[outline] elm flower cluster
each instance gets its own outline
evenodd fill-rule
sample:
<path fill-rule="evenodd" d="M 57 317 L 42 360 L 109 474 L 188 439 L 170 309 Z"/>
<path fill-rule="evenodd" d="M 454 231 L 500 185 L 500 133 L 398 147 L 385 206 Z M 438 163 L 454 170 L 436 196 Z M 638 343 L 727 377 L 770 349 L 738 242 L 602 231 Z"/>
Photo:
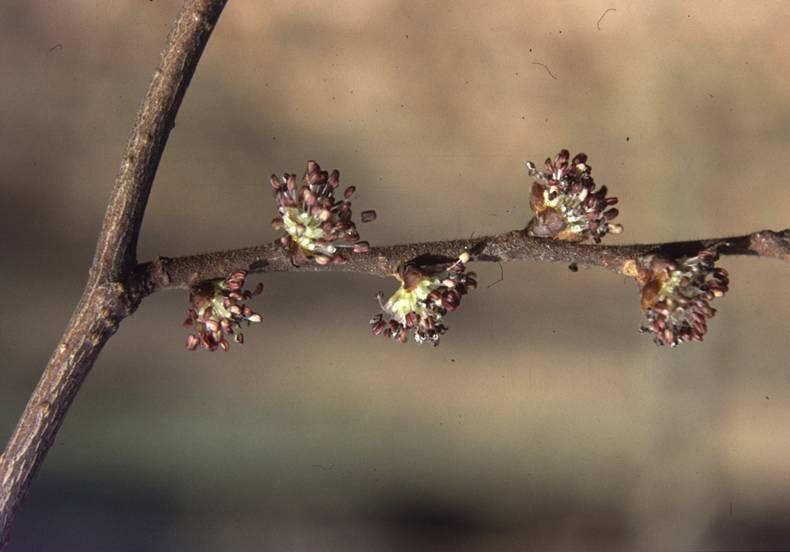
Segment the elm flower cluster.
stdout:
<path fill-rule="evenodd" d="M 294 265 L 305 265 L 311 260 L 320 265 L 346 263 L 346 258 L 338 249 L 347 248 L 356 253 L 369 251 L 369 243 L 360 240 L 359 234 L 353 222 L 350 199 L 355 191 L 355 186 L 345 188 L 342 200 L 336 200 L 335 192 L 339 185 L 339 173 L 336 169 L 330 173 L 323 171 L 316 161 L 309 161 L 301 186 L 297 184 L 296 175 L 287 173 L 280 177 L 272 174 L 271 183 L 277 203 L 279 214 L 271 223 L 276 230 L 285 230 L 286 234 L 279 239 Z M 375 219 L 375 211 L 362 212 L 363 223 Z"/>
<path fill-rule="evenodd" d="M 620 212 L 615 208 L 609 208 L 618 202 L 617 197 L 606 197 L 607 189 L 605 185 L 597 190 L 586 155 L 582 153 L 578 154 L 569 162 L 570 155 L 568 150 L 562 149 L 554 159 L 545 159 L 545 171 L 539 171 L 532 162 L 527 162 L 528 174 L 536 179 L 531 189 L 530 206 L 535 214 L 526 229 L 531 236 L 571 241 L 583 241 L 591 238 L 598 244 L 607 233 L 618 234 L 622 232 L 622 225 L 610 223 Z"/>
<path fill-rule="evenodd" d="M 459 256 L 458 260 L 445 270 L 434 274 L 427 274 L 413 263 L 408 263 L 400 268 L 396 276 L 402 286 L 382 305 L 382 293 L 377 296 L 383 312 L 377 314 L 369 321 L 373 335 L 384 335 L 405 344 L 411 333 L 416 343 L 430 342 L 434 346 L 438 345 L 441 336 L 448 329 L 442 320 L 447 313 L 457 310 L 460 305 L 461 297 L 477 287 L 476 275 L 472 272 L 466 272 L 466 265 L 470 259 L 469 252 L 464 252 Z"/>
<path fill-rule="evenodd" d="M 696 256 L 676 261 L 655 257 L 648 259 L 644 267 L 637 272 L 637 280 L 641 287 L 641 306 L 647 318 L 647 323 L 639 329 L 643 333 L 651 333 L 657 345 L 677 346 L 681 342 L 702 341 L 707 329 L 707 319 L 711 318 L 717 311 L 710 306 L 710 301 L 723 295 L 728 291 L 729 278 L 726 269 L 714 266 L 719 257 L 715 250 L 702 250 Z"/>
<path fill-rule="evenodd" d="M 198 347 L 214 352 L 218 347 L 227 352 L 229 345 L 227 337 L 232 336 L 237 343 L 243 343 L 244 335 L 238 330 L 243 322 L 252 323 L 261 322 L 262 316 L 243 303 L 262 292 L 263 285 L 259 284 L 253 291 L 245 290 L 244 285 L 247 275 L 246 271 L 236 271 L 226 278 L 202 282 L 191 289 L 189 297 L 191 306 L 188 310 L 184 326 L 195 331 L 187 337 L 186 344 L 187 350 L 194 350 Z"/>

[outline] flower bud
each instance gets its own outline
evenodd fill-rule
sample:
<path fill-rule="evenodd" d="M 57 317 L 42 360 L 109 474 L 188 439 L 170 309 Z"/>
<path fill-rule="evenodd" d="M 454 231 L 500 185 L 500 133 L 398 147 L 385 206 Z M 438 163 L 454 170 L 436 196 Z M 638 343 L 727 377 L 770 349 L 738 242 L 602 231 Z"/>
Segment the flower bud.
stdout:
<path fill-rule="evenodd" d="M 728 290 L 729 278 L 726 270 L 714 266 L 718 256 L 715 249 L 700 251 L 696 256 L 683 258 L 678 261 L 655 256 L 645 259 L 637 272 L 637 281 L 641 288 L 641 305 L 646 317 L 647 323 L 640 328 L 640 332 L 653 334 L 654 342 L 658 345 L 667 345 L 673 347 L 684 341 L 702 341 L 707 329 L 707 320 L 715 314 L 716 310 L 708 304 L 712 299 L 720 297 Z"/>
<path fill-rule="evenodd" d="M 273 221 L 273 228 L 286 231 L 280 242 L 293 263 L 299 265 L 313 261 L 322 265 L 345 262 L 345 257 L 335 255 L 338 246 L 353 247 L 359 240 L 359 235 L 351 218 L 352 212 L 350 199 L 356 189 L 353 185 L 345 189 L 342 200 L 336 200 L 335 191 L 339 184 L 339 172 L 335 170 L 330 174 L 325 171 L 314 161 L 309 161 L 298 194 L 295 175 L 285 174 L 282 178 L 272 177 L 272 184 L 280 216 Z"/>
<path fill-rule="evenodd" d="M 609 223 L 620 213 L 616 208 L 606 209 L 618 202 L 616 197 L 606 197 L 607 190 L 605 185 L 596 191 L 586 154 L 577 154 L 569 164 L 569 150 L 561 150 L 555 158 L 545 160 L 545 171 L 539 171 L 532 162 L 527 163 L 528 174 L 536 179 L 531 189 L 529 203 L 534 215 L 527 227 L 528 234 L 537 237 L 573 241 L 582 241 L 592 238 L 597 244 L 608 233 L 620 233 L 623 227 Z"/>
<path fill-rule="evenodd" d="M 244 337 L 237 331 L 242 322 L 254 323 L 262 321 L 262 316 L 240 301 L 242 301 L 260 293 L 263 285 L 259 283 L 253 291 L 245 290 L 246 271 L 236 271 L 224 279 L 201 282 L 190 289 L 190 297 L 191 306 L 187 311 L 187 319 L 183 324 L 194 331 L 186 338 L 186 348 L 191 351 L 199 347 L 212 351 L 218 349 L 227 350 L 230 346 L 225 336 L 234 336 L 234 340 L 240 344 Z"/>
<path fill-rule="evenodd" d="M 470 258 L 469 252 L 463 252 L 455 263 L 448 267 L 443 274 L 428 274 L 428 269 L 422 269 L 414 263 L 406 263 L 399 269 L 397 277 L 402 285 L 385 303 L 381 303 L 381 293 L 378 297 L 383 311 L 370 319 L 371 330 L 374 335 L 384 335 L 402 343 L 407 341 L 410 334 L 417 343 L 429 342 L 434 345 L 438 344 L 441 336 L 447 329 L 442 320 L 447 313 L 457 310 L 460 305 L 461 297 L 477 285 L 473 273 L 466 273 L 466 264 Z"/>

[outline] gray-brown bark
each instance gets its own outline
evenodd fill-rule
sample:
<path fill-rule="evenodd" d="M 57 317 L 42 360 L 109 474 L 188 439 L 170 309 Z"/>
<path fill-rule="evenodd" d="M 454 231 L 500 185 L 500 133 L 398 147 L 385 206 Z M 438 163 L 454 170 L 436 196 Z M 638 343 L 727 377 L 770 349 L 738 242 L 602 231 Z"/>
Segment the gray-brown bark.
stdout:
<path fill-rule="evenodd" d="M 188 0 L 183 6 L 170 33 L 161 63 L 155 73 L 139 112 L 116 179 L 114 189 L 106 211 L 87 285 L 79 303 L 37 386 L 34 391 L 0 460 L 0 548 L 7 543 L 15 514 L 62 423 L 68 409 L 104 344 L 116 330 L 120 321 L 135 310 L 141 298 L 127 284 L 128 276 L 136 263 L 136 245 L 153 180 L 170 131 L 174 126 L 176 114 L 210 34 L 225 4 L 226 0 Z"/>
<path fill-rule="evenodd" d="M 234 270 L 245 270 L 251 272 L 322 271 L 356 272 L 385 277 L 395 273 L 399 263 L 421 257 L 422 264 L 453 262 L 463 250 L 471 251 L 474 262 L 503 262 L 522 261 L 575 263 L 582 266 L 596 266 L 623 273 L 625 264 L 649 254 L 659 253 L 674 258 L 686 255 L 694 255 L 702 249 L 716 245 L 720 255 L 746 255 L 767 257 L 790 261 L 790 229 L 777 232 L 765 230 L 741 236 L 674 242 L 615 246 L 611 245 L 591 245 L 531 237 L 523 230 L 515 230 L 496 235 L 466 239 L 408 244 L 371 248 L 368 252 L 350 255 L 347 264 L 294 266 L 281 247 L 273 243 L 239 249 L 174 258 L 161 257 L 151 262 L 140 264 L 136 269 L 136 284 L 142 296 L 163 289 L 186 288 L 202 280 L 225 277 Z"/>
<path fill-rule="evenodd" d="M 281 249 L 273 244 L 171 259 L 161 257 L 151 262 L 136 264 L 137 239 L 156 170 L 180 104 L 202 52 L 227 0 L 187 0 L 177 17 L 167 45 L 139 113 L 106 212 L 85 291 L 34 392 L 31 397 L 0 460 L 0 548 L 7 543 L 14 516 L 57 433 L 70 406 L 104 344 L 113 335 L 122 319 L 132 314 L 144 297 L 159 290 L 188 287 L 199 281 L 227 276 L 230 271 L 243 269 L 251 272 L 340 270 L 386 276 L 394 272 L 399 263 L 421 256 L 423 264 L 449 262 L 465 249 L 470 251 L 476 261 L 549 261 L 598 266 L 626 274 L 628 263 L 655 252 L 672 257 L 695 254 L 701 249 L 716 244 L 721 255 L 754 255 L 790 261 L 790 230 L 775 232 L 767 230 L 737 237 L 656 244 L 616 246 L 586 245 L 528 237 L 522 229 L 493 236 L 372 248 L 369 252 L 354 255 L 343 265 L 295 267 Z"/>

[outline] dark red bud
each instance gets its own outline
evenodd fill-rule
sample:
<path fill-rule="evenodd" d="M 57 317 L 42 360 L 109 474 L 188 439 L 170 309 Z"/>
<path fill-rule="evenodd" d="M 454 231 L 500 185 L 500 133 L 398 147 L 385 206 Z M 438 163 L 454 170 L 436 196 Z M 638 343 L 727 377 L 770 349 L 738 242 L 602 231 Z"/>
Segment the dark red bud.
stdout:
<path fill-rule="evenodd" d="M 383 320 L 379 320 L 373 324 L 371 328 L 372 334 L 377 336 L 381 334 L 383 332 L 387 325 Z"/>
<path fill-rule="evenodd" d="M 333 170 L 328 179 L 328 183 L 333 189 L 338 187 L 339 183 L 340 174 L 338 170 Z"/>
<path fill-rule="evenodd" d="M 429 302 L 438 304 L 441 303 L 442 297 L 442 293 L 437 289 L 433 289 L 429 294 L 427 298 Z"/>
<path fill-rule="evenodd" d="M 461 297 L 459 293 L 455 289 L 451 289 L 446 292 L 442 298 L 442 307 L 446 309 L 450 312 L 452 312 L 457 309 L 460 304 Z"/>
<path fill-rule="evenodd" d="M 199 343 L 199 339 L 194 335 L 190 334 L 191 335 L 187 336 L 186 343 L 186 348 L 191 351 L 196 349 Z"/>
<path fill-rule="evenodd" d="M 288 175 L 287 178 L 286 183 L 286 187 L 288 191 L 292 196 L 296 189 L 296 184 L 295 175 Z"/>

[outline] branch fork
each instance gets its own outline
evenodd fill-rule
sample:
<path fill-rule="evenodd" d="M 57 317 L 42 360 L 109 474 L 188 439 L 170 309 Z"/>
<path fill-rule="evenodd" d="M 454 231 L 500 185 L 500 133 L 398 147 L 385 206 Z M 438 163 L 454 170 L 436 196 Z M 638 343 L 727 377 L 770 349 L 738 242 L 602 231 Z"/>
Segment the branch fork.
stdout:
<path fill-rule="evenodd" d="M 706 303 L 727 289 L 727 273 L 715 267 L 716 256 L 746 255 L 790 261 L 790 229 L 779 231 L 764 230 L 740 236 L 676 242 L 614 246 L 582 244 L 621 230 L 614 222 L 616 199 L 607 197 L 605 187 L 595 190 L 585 156 L 571 159 L 566 151 L 546 163 L 545 171 L 530 168 L 537 180 L 531 191 L 530 203 L 537 216 L 529 227 L 478 238 L 374 247 L 360 240 L 346 204 L 354 190 L 345 190 L 340 204 L 329 191 L 338 178 L 308 169 L 307 193 L 296 196 L 296 184 L 287 176 L 272 187 L 279 195 L 280 221 L 289 236 L 282 242 L 175 258 L 161 257 L 141 264 L 136 259 L 137 240 L 157 167 L 180 105 L 200 57 L 227 0 L 186 0 L 175 22 L 166 47 L 139 112 L 106 212 L 85 290 L 0 459 L 0 548 L 7 544 L 14 517 L 57 434 L 71 404 L 105 343 L 147 295 L 167 289 L 192 289 L 195 309 L 188 314 L 196 332 L 187 345 L 222 348 L 227 335 L 237 336 L 238 322 L 258 322 L 259 316 L 240 302 L 252 296 L 242 289 L 245 276 L 251 273 L 309 271 L 349 271 L 387 278 L 398 273 L 403 291 L 384 303 L 388 319 L 373 317 L 372 330 L 402 340 L 405 329 L 433 342 L 439 318 L 457 308 L 462 294 L 476 286 L 473 274 L 465 271 L 467 262 L 560 262 L 575 266 L 598 266 L 637 279 L 653 333 L 666 344 L 695 337 L 711 314 Z M 362 212 L 363 222 L 375 219 L 374 211 Z M 338 252 L 337 237 L 351 246 Z M 675 307 L 680 305 L 684 317 L 678 318 Z"/>

